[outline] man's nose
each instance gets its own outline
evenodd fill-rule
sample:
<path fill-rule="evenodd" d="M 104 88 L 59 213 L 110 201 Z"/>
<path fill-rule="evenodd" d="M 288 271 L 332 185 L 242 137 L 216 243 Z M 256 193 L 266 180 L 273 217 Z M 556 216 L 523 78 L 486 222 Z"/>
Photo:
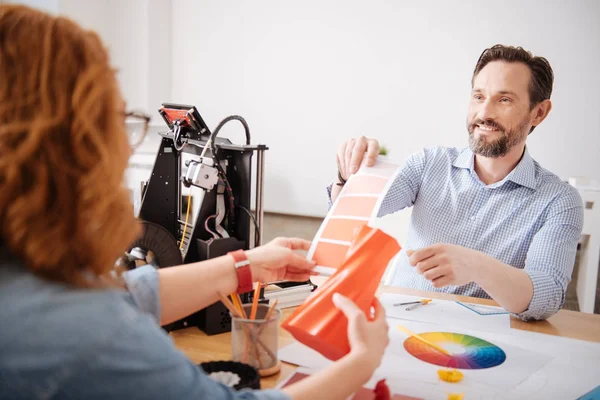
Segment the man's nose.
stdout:
<path fill-rule="evenodd" d="M 485 100 L 481 105 L 478 111 L 477 115 L 478 119 L 483 120 L 481 121 L 490 120 L 495 120 L 496 118 L 496 114 L 495 103 L 489 100 Z"/>

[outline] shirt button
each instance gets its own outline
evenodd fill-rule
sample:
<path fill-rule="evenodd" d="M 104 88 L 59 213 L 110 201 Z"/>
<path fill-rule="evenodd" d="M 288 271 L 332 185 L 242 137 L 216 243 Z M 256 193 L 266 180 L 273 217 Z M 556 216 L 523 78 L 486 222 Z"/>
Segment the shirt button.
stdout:
<path fill-rule="evenodd" d="M 470 219 L 472 221 L 473 221 L 477 218 L 475 216 L 471 216 Z"/>

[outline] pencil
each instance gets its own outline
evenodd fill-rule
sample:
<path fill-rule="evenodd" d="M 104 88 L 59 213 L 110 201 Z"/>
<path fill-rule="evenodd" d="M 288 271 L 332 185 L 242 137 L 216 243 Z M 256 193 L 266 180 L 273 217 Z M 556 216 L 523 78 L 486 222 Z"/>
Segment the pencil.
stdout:
<path fill-rule="evenodd" d="M 275 299 L 268 310 L 264 318 L 264 319 L 268 321 L 270 318 L 278 302 L 278 299 Z"/>
<path fill-rule="evenodd" d="M 256 318 L 257 309 L 258 307 L 258 302 L 260 295 L 261 286 L 259 282 L 257 282 L 256 289 L 255 287 L 251 310 L 250 319 L 253 320 Z"/>
<path fill-rule="evenodd" d="M 254 343 L 254 347 L 256 356 L 255 356 L 261 367 L 263 363 L 259 356 L 258 349 L 256 342 L 262 346 L 267 352 L 272 359 L 275 359 L 275 355 L 269 349 L 261 340 L 253 335 L 250 328 L 244 325 L 242 325 L 244 332 L 246 336 L 245 346 L 242 357 L 242 361 L 246 363 L 249 350 L 250 343 Z M 234 317 L 243 318 L 239 312 L 231 301 L 227 297 L 220 293 L 219 294 L 220 300 L 231 313 Z M 236 298 L 233 295 L 232 298 Z"/>
<path fill-rule="evenodd" d="M 417 334 L 398 324 L 397 328 L 402 331 L 408 334 L 412 337 L 431 347 L 440 352 L 448 356 L 452 356 L 453 355 L 443 348 L 420 336 Z"/>
<path fill-rule="evenodd" d="M 241 317 L 239 313 L 236 309 L 234 305 L 227 297 L 220 293 L 219 294 L 220 300 L 231 313 L 234 316 L 239 318 Z"/>
<path fill-rule="evenodd" d="M 240 305 L 241 311 L 242 316 L 246 319 L 248 318 L 246 311 L 246 310 L 240 297 L 239 294 L 235 293 L 235 296 L 239 305 Z"/>
<path fill-rule="evenodd" d="M 244 318 L 245 319 L 247 319 L 247 316 L 239 295 L 236 293 L 232 293 L 230 294 L 231 300 L 232 302 L 238 311 L 238 314 Z"/>

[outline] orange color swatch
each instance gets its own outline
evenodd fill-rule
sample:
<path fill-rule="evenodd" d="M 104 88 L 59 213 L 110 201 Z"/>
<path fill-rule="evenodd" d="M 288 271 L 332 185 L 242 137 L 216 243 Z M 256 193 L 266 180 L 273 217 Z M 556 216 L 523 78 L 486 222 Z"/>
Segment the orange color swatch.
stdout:
<path fill-rule="evenodd" d="M 344 245 L 325 242 L 320 241 L 317 245 L 312 258 L 318 265 L 324 266 L 332 268 L 337 268 L 343 261 L 345 257 L 348 250 L 349 246 Z"/>
<path fill-rule="evenodd" d="M 351 178 L 347 183 L 344 188 L 344 195 L 351 194 L 380 194 L 384 189 L 389 179 L 383 177 L 362 175 L 356 175 Z"/>
<path fill-rule="evenodd" d="M 360 169 L 363 173 L 368 175 L 372 174 L 389 178 L 395 175 L 398 169 L 398 165 L 384 162 L 383 163 L 377 162 L 374 166 L 368 167 L 364 167 L 364 166 Z"/>
<path fill-rule="evenodd" d="M 341 219 L 329 219 L 321 235 L 321 238 L 337 240 L 350 242 L 353 238 L 355 233 L 364 225 L 368 222 L 365 220 Z"/>
<path fill-rule="evenodd" d="M 348 216 L 365 217 L 369 218 L 372 214 L 378 199 L 377 197 L 343 197 L 339 198 L 331 213 L 334 216 Z"/>

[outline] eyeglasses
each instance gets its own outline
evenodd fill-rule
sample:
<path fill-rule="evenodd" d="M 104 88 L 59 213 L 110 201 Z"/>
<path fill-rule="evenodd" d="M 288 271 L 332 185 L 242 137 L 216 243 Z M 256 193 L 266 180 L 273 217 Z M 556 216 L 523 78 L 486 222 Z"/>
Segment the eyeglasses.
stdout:
<path fill-rule="evenodd" d="M 128 134 L 130 144 L 132 148 L 135 148 L 141 144 L 144 140 L 148 131 L 150 119 L 152 119 L 148 115 L 142 112 L 134 111 L 124 113 L 126 127 Z"/>

